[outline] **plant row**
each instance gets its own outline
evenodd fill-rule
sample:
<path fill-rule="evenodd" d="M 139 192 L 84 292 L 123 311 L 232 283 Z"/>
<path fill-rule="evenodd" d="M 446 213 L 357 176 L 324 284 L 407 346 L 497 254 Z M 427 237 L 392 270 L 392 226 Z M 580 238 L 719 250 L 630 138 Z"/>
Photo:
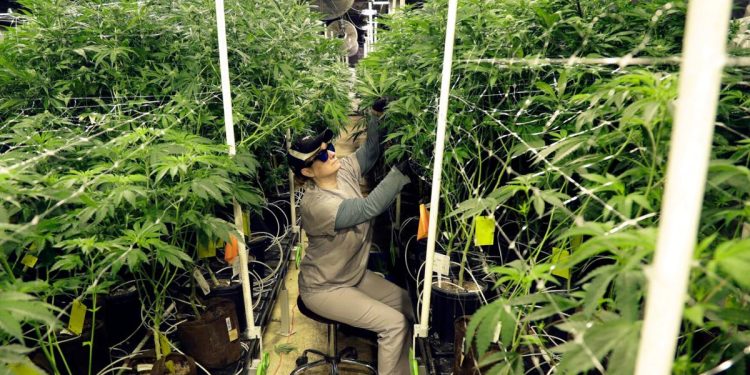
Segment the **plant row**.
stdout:
<path fill-rule="evenodd" d="M 232 204 L 235 199 L 246 210 L 257 212 L 271 194 L 284 190 L 286 171 L 282 160 L 285 134 L 323 126 L 337 128 L 345 121 L 349 108 L 346 67 L 338 62 L 339 42 L 323 38 L 323 27 L 305 4 L 283 0 L 264 7 L 242 2 L 227 4 L 227 33 L 237 146 L 237 156 L 227 156 L 219 70 L 214 2 L 208 1 L 75 1 L 27 0 L 22 25 L 6 30 L 0 42 L 0 339 L 0 371 L 41 370 L 27 359 L 30 352 L 41 353 L 48 371 L 59 373 L 96 373 L 96 350 L 108 343 L 94 334 L 103 299 L 118 285 L 134 284 L 140 304 L 137 311 L 156 339 L 173 330 L 165 323 L 172 297 L 181 295 L 188 313 L 201 317 L 201 305 L 195 285 L 175 293 L 177 283 L 199 267 L 216 284 L 215 270 L 228 265 L 214 256 L 217 242 L 241 237 L 233 223 Z M 74 306 L 85 305 L 88 362 L 82 371 L 60 360 L 62 327 L 70 329 Z"/>
<path fill-rule="evenodd" d="M 567 64 L 569 57 L 669 57 L 681 55 L 686 5 L 683 1 L 466 1 L 459 2 L 446 146 L 441 188 L 439 246 L 462 265 L 451 282 L 463 291 L 471 291 L 464 283 L 475 276 L 490 284 L 485 294 L 490 302 L 476 313 L 468 327 L 467 340 L 479 356 L 479 365 L 492 373 L 522 373 L 534 368 L 570 373 L 602 372 L 627 375 L 633 372 L 647 288 L 647 267 L 654 253 L 679 77 L 678 66 L 653 64 L 641 66 Z M 724 74 L 703 209 L 674 370 L 683 374 L 704 372 L 741 352 L 749 343 L 743 311 L 748 308 L 750 241 L 747 237 L 750 220 L 750 136 L 744 112 L 750 96 L 746 86 L 747 69 L 727 68 Z M 434 1 L 384 20 L 390 31 L 380 33 L 378 49 L 359 63 L 359 92 L 365 103 L 385 94 L 399 99 L 391 103 L 383 124 L 388 127 L 386 156 L 394 160 L 407 155 L 427 169 L 418 194 L 425 198 L 432 164 L 447 6 L 447 1 Z M 492 245 L 476 246 L 474 240 L 484 218 L 492 219 Z M 486 274 L 466 260 L 476 255 L 488 262 Z M 743 374 L 746 367 L 741 360 L 730 370 Z M 731 53 L 743 56 L 747 51 L 734 48 Z M 560 64 L 543 58 L 560 59 Z"/>

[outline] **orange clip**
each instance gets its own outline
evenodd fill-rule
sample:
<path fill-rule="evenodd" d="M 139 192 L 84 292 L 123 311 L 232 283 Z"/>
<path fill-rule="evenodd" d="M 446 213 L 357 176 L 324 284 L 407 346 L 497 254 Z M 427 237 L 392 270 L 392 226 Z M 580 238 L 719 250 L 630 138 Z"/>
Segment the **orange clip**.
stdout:
<path fill-rule="evenodd" d="M 419 211 L 420 211 L 418 228 L 417 241 L 428 237 L 429 217 L 429 212 L 427 209 L 425 204 L 420 204 Z"/>
<path fill-rule="evenodd" d="M 238 255 L 238 239 L 234 236 L 230 236 L 231 239 L 225 246 L 224 260 L 231 264 Z"/>

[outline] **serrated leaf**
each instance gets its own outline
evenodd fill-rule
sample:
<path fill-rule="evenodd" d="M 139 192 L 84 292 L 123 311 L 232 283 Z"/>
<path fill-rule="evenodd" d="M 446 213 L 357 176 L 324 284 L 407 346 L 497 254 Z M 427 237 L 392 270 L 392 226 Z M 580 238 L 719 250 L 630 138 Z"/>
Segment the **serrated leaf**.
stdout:
<path fill-rule="evenodd" d="M 590 316 L 599 307 L 600 301 L 604 296 L 608 289 L 609 285 L 616 274 L 608 273 L 610 274 L 602 274 L 593 279 L 591 283 L 585 285 L 586 294 L 583 302 L 585 315 Z"/>
<path fill-rule="evenodd" d="M 499 300 L 482 307 L 473 314 L 467 327 L 466 332 L 466 342 L 470 345 L 474 342 L 475 338 L 479 333 L 480 327 L 481 325 L 483 328 L 483 321 L 494 314 L 497 314 L 499 306 L 501 306 L 502 300 Z M 481 355 L 484 353 L 480 353 L 480 357 Z M 493 330 L 494 333 L 494 327 Z"/>

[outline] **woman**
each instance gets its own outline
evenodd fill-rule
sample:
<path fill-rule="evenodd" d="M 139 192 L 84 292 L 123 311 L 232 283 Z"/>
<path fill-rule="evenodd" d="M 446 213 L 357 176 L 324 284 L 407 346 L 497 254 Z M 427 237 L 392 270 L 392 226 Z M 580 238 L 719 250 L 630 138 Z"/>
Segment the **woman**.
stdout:
<path fill-rule="evenodd" d="M 301 299 L 309 309 L 319 315 L 348 325 L 373 331 L 378 334 L 378 373 L 390 375 L 409 374 L 408 354 L 411 338 L 412 306 L 407 292 L 399 287 L 366 269 L 373 233 L 372 220 L 390 205 L 401 188 L 411 180 L 404 173 L 409 163 L 403 163 L 393 168 L 381 183 L 365 199 L 360 191 L 359 178 L 369 171 L 379 157 L 378 117 L 387 103 L 380 99 L 373 107 L 375 114 L 368 123 L 366 143 L 352 155 L 342 159 L 337 158 L 331 140 L 333 135 L 330 129 L 315 137 L 305 137 L 295 142 L 288 151 L 287 159 L 297 178 L 304 181 L 307 185 L 301 204 L 302 227 L 307 234 L 308 246 L 300 265 L 299 286 Z"/>

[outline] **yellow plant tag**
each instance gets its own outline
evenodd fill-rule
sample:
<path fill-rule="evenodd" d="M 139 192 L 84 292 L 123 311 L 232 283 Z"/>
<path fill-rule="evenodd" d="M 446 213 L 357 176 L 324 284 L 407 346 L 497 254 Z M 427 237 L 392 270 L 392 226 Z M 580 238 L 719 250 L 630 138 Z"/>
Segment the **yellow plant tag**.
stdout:
<path fill-rule="evenodd" d="M 198 235 L 197 244 L 197 251 L 199 259 L 207 258 L 216 256 L 216 246 L 214 242 L 207 238 L 201 235 Z"/>
<path fill-rule="evenodd" d="M 37 264 L 38 259 L 35 255 L 27 254 L 22 258 L 21 262 L 25 267 L 32 268 Z"/>
<path fill-rule="evenodd" d="M 171 360 L 167 360 L 165 363 L 165 367 L 167 368 L 169 373 L 175 373 L 175 365 L 173 361 Z"/>
<path fill-rule="evenodd" d="M 565 263 L 568 259 L 570 257 L 570 253 L 566 250 L 558 248 L 553 248 L 552 257 L 552 263 L 554 264 L 554 268 L 551 273 L 554 275 L 562 277 L 566 279 L 570 279 L 570 271 L 568 267 L 562 267 L 561 264 Z"/>
<path fill-rule="evenodd" d="M 83 328 L 84 323 L 87 309 L 86 305 L 77 299 L 72 302 L 72 307 L 68 326 L 68 330 L 76 335 L 81 335 Z"/>
<path fill-rule="evenodd" d="M 231 343 L 239 338 L 239 334 L 237 329 L 232 329 L 234 330 L 229 331 L 229 339 Z"/>
<path fill-rule="evenodd" d="M 27 362 L 13 364 L 9 365 L 11 375 L 35 375 L 44 374 L 46 373 L 32 363 L 27 361 Z"/>
<path fill-rule="evenodd" d="M 168 339 L 165 335 L 160 332 L 158 333 L 159 337 L 160 350 L 163 356 L 166 356 L 171 353 L 171 349 L 169 340 Z"/>
<path fill-rule="evenodd" d="M 494 244 L 495 224 L 494 217 L 490 216 L 478 216 L 474 218 L 475 222 L 475 246 L 488 246 Z"/>
<path fill-rule="evenodd" d="M 245 236 L 250 236 L 250 216 L 249 212 L 243 212 L 242 216 L 243 220 L 243 232 Z"/>
<path fill-rule="evenodd" d="M 239 338 L 239 334 L 237 328 L 232 326 L 231 318 L 230 317 L 226 317 L 225 319 L 228 332 L 229 340 L 231 343 Z"/>

